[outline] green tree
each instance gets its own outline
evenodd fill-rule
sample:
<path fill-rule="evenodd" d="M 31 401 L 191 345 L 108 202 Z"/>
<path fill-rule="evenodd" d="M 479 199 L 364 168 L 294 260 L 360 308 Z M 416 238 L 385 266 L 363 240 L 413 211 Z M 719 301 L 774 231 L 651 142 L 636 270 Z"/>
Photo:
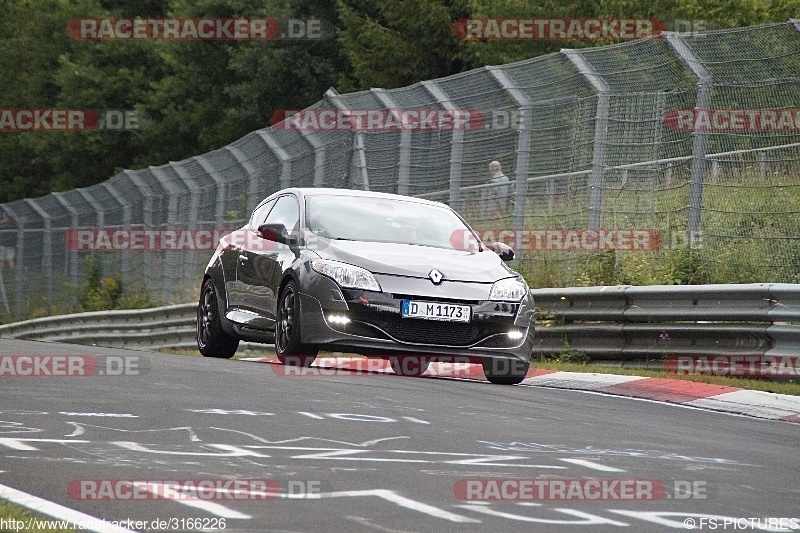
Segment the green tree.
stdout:
<path fill-rule="evenodd" d="M 58 68 L 59 52 L 70 45 L 65 29 L 69 15 L 57 0 L 34 0 L 30 2 L 0 2 L 0 77 L 3 81 L 0 85 L 0 108 L 34 109 L 51 108 L 60 91 L 54 75 Z M 49 192 L 51 185 L 51 176 L 49 164 L 41 159 L 37 150 L 36 137 L 43 134 L 28 132 L 21 133 L 0 132 L 0 202 L 7 201 L 27 196 L 37 196 Z M 31 17 L 32 10 L 40 12 L 38 17 Z"/>
<path fill-rule="evenodd" d="M 126 3 L 126 8 L 106 9 L 96 0 L 69 2 L 53 0 L 30 0 L 2 3 L 0 22 L 0 73 L 5 81 L 0 87 L 0 107 L 22 109 L 133 109 L 146 89 L 159 64 L 138 43 L 111 41 L 78 41 L 69 36 L 67 29 L 70 19 L 85 17 L 130 16 L 126 9 L 133 9 L 144 16 L 156 16 L 160 13 L 146 2 Z M 42 195 L 54 190 L 64 190 L 93 184 L 106 179 L 116 171 L 133 163 L 132 154 L 139 152 L 135 132 L 84 131 L 64 132 L 0 132 L 0 201 Z"/>
<path fill-rule="evenodd" d="M 333 30 L 338 24 L 338 18 L 336 0 L 307 0 L 291 3 L 291 8 L 284 6 L 282 12 L 287 16 L 299 19 L 318 19 L 324 22 L 324 31 L 320 39 L 285 40 L 268 43 L 244 42 L 231 53 L 230 67 L 237 79 L 226 88 L 230 99 L 230 106 L 227 111 L 227 119 L 246 132 L 269 125 L 269 119 L 276 111 L 290 109 L 302 109 L 318 101 L 327 89 L 336 85 L 341 73 L 349 70 L 348 62 L 335 38 Z"/>
<path fill-rule="evenodd" d="M 388 0 L 351 1 L 339 0 L 339 21 L 338 40 L 350 63 L 351 73 L 344 72 L 340 84 L 343 90 L 360 90 L 374 87 L 393 88 L 412 84 L 422 80 L 441 77 L 460 72 L 478 65 L 459 40 L 453 30 L 454 21 L 467 16 L 468 12 L 461 1 L 448 2 L 441 0 L 410 0 L 403 2 Z"/>
<path fill-rule="evenodd" d="M 533 4 L 528 0 L 273 0 L 167 0 L 7 0 L 0 5 L 0 109 L 109 109 L 136 110 L 144 122 L 139 132 L 0 132 L 0 202 L 99 183 L 122 169 L 156 165 L 213 150 L 267 124 L 275 110 L 304 108 L 320 99 L 327 88 L 333 86 L 341 93 L 377 87 L 395 88 L 487 65 L 508 63 L 559 50 L 609 44 L 602 41 L 537 41 L 463 40 L 457 36 L 453 25 L 465 18 L 653 18 L 665 21 L 670 31 L 675 20 L 703 19 L 720 28 L 784 21 L 800 12 L 800 0 L 707 0 L 655 1 L 611 0 L 565 3 L 548 0 Z M 84 17 L 138 17 L 212 17 L 321 18 L 336 27 L 336 37 L 314 40 L 236 41 L 85 41 L 72 39 L 66 31 L 69 20 Z"/>
<path fill-rule="evenodd" d="M 550 0 L 534 4 L 526 0 L 466 0 L 470 18 L 537 18 L 546 19 L 569 18 L 648 19 L 656 19 L 663 22 L 667 31 L 689 31 L 685 24 L 676 24 L 677 21 L 704 21 L 706 29 L 718 29 L 752 25 L 768 22 L 784 22 L 791 16 L 797 16 L 798 0 L 777 0 L 771 3 L 763 0 L 657 0 L 650 1 L 606 0 L 600 2 L 585 0 L 567 3 Z M 489 40 L 484 41 L 474 40 L 466 41 L 466 46 L 481 64 L 502 64 L 522 60 L 567 48 L 582 48 L 611 44 L 616 41 L 604 40 Z"/>

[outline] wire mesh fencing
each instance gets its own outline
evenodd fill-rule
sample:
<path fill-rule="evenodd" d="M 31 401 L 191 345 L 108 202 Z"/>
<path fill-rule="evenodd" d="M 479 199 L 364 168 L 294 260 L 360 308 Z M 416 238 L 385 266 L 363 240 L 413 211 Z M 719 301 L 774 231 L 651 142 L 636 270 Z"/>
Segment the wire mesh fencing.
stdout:
<path fill-rule="evenodd" d="M 320 102 L 270 127 L 253 132 L 223 148 L 179 162 L 123 172 L 98 185 L 0 205 L 0 314 L 7 320 L 113 305 L 161 305 L 195 300 L 200 277 L 221 233 L 241 226 L 257 203 L 269 194 L 290 186 L 355 188 L 418 196 L 445 202 L 461 212 L 485 241 L 504 241 L 517 249 L 516 266 L 534 287 L 590 285 L 725 282 L 800 282 L 800 20 L 784 23 L 692 34 L 664 33 L 655 38 L 602 47 L 565 51 L 507 65 L 479 69 L 394 90 L 377 89 L 341 95 L 330 89 Z M 489 162 L 500 161 L 505 179 L 490 176 Z"/>

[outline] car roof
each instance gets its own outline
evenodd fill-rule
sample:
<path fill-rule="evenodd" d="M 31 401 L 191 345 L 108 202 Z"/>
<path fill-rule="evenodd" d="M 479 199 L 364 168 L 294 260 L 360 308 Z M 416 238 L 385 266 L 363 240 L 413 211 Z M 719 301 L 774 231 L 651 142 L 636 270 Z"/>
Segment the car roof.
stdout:
<path fill-rule="evenodd" d="M 301 197 L 310 196 L 355 196 L 364 197 L 381 198 L 406 201 L 439 207 L 448 207 L 445 203 L 408 196 L 389 193 L 353 189 L 333 188 L 301 187 L 294 187 L 281 190 L 269 196 L 273 197 L 281 194 L 292 193 Z"/>

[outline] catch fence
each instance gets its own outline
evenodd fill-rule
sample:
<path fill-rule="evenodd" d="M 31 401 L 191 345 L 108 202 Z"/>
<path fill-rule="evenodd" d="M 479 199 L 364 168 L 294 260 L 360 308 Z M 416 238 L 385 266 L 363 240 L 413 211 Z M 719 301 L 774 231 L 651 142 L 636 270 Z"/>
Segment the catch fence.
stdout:
<path fill-rule="evenodd" d="M 287 186 L 304 186 L 367 189 L 436 199 L 456 207 L 486 240 L 503 240 L 518 249 L 517 267 L 535 288 L 623 283 L 637 285 L 697 282 L 799 282 L 800 271 L 800 20 L 783 23 L 691 34 L 665 33 L 653 38 L 602 47 L 568 50 L 502 66 L 491 66 L 398 89 L 377 89 L 341 95 L 331 88 L 318 103 L 279 124 L 253 132 L 223 148 L 178 162 L 123 172 L 98 185 L 0 205 L 0 314 L 16 319 L 77 310 L 120 297 L 163 305 L 194 300 L 199 291 L 200 275 L 213 250 L 216 232 L 239 227 L 262 198 Z M 431 112 L 468 119 L 466 125 L 392 127 L 390 123 Z M 376 116 L 374 127 L 343 127 L 310 118 Z M 488 163 L 500 160 L 509 182 L 492 183 Z"/>

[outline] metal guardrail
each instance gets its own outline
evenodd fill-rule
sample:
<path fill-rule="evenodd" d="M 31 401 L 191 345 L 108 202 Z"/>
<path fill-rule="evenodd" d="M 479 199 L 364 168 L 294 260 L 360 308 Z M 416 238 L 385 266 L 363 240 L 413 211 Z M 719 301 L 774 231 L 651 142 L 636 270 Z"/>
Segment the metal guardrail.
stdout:
<path fill-rule="evenodd" d="M 800 356 L 800 284 L 726 284 L 722 285 L 655 286 L 626 286 L 542 289 L 532 290 L 539 313 L 540 323 L 537 328 L 536 353 L 555 354 L 573 350 L 586 353 L 594 359 L 640 359 L 644 357 L 677 355 Z"/>
<path fill-rule="evenodd" d="M 119 310 L 82 313 L 40 318 L 7 324 L 0 327 L 0 336 L 21 339 L 123 348 L 144 349 L 154 349 L 195 346 L 197 303 L 188 303 L 148 309 Z"/>
<path fill-rule="evenodd" d="M 533 289 L 532 293 L 539 309 L 535 353 L 554 354 L 575 350 L 589 354 L 594 359 L 633 360 L 666 355 L 739 355 L 800 356 L 800 284 L 744 284 L 738 285 L 652 286 L 628 286 Z M 34 319 L 0 326 L 0 337 L 139 349 L 154 349 L 195 346 L 196 303 L 189 303 L 149 309 L 93 312 Z"/>

